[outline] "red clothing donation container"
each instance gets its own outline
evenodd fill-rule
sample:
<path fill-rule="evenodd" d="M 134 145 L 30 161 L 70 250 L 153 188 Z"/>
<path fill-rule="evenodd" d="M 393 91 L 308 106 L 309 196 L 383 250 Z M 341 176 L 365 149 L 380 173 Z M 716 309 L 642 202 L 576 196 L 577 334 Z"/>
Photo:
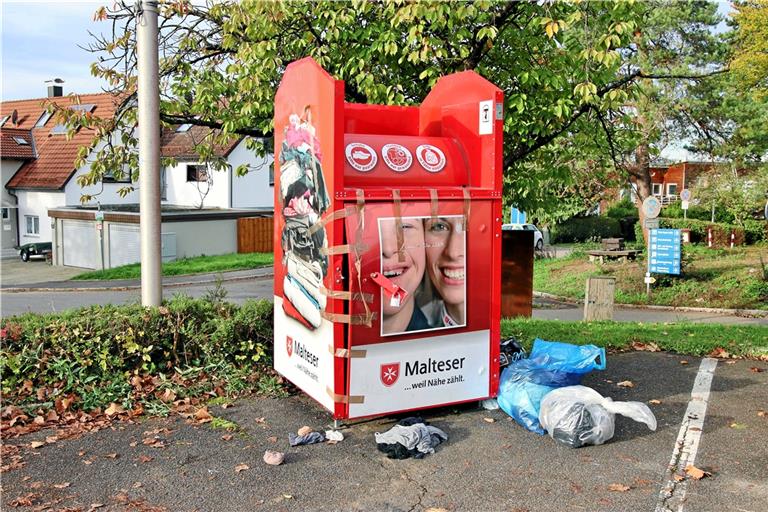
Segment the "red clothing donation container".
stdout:
<path fill-rule="evenodd" d="M 441 78 L 420 106 L 404 107 L 345 103 L 343 81 L 334 79 L 309 57 L 288 65 L 275 99 L 275 235 L 274 360 L 276 370 L 333 413 L 335 419 L 356 418 L 478 400 L 497 394 L 499 370 L 503 98 L 502 91 L 474 72 L 462 72 Z"/>

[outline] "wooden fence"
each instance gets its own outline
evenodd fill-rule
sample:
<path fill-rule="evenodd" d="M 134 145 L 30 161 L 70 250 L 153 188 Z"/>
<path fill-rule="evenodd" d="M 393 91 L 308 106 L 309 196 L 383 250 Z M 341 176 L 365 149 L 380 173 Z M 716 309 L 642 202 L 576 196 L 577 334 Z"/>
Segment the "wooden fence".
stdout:
<path fill-rule="evenodd" d="M 254 252 L 269 253 L 273 252 L 273 217 L 250 217 L 248 218 L 239 218 L 237 222 L 237 237 L 238 253 L 249 253 Z"/>

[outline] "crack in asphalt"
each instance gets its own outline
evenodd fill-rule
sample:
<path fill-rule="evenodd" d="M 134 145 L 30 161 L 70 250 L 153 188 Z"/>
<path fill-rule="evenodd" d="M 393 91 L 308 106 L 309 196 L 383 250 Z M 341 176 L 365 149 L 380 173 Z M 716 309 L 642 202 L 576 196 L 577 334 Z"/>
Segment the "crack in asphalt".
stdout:
<path fill-rule="evenodd" d="M 410 475 L 407 470 L 403 470 L 402 473 L 405 477 L 408 482 L 417 486 L 420 490 L 418 497 L 418 501 L 412 505 L 408 512 L 413 512 L 419 507 L 423 509 L 424 507 L 422 503 L 423 498 L 425 497 L 428 491 L 426 487 L 419 482 L 413 479 Z"/>

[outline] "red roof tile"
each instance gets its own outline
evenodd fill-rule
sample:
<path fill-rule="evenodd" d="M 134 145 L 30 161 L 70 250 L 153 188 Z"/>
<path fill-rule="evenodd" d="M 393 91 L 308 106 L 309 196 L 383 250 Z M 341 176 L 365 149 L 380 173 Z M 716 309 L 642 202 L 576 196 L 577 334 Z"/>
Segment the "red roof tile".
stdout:
<path fill-rule="evenodd" d="M 63 108 L 79 103 L 95 105 L 92 115 L 107 119 L 113 115 L 119 103 L 118 97 L 105 93 L 70 96 L 13 101 L 0 102 L 0 117 L 11 114 L 14 109 L 18 114 L 17 128 L 30 130 L 34 138 L 37 158 L 23 165 L 7 184 L 7 188 L 21 188 L 62 189 L 75 171 L 74 164 L 79 147 L 89 144 L 94 136 L 94 131 L 90 129 L 81 129 L 69 140 L 62 134 L 50 134 L 57 122 L 54 115 L 40 128 L 33 127 L 51 101 Z"/>
<path fill-rule="evenodd" d="M 35 158 L 34 140 L 31 131 L 23 129 L 2 127 L 0 130 L 0 158 L 12 160 L 26 160 Z"/>
<path fill-rule="evenodd" d="M 170 157 L 180 159 L 192 159 L 196 160 L 200 157 L 195 151 L 195 147 L 200 144 L 208 142 L 208 137 L 214 135 L 211 128 L 200 126 L 192 126 L 188 131 L 182 132 L 177 132 L 178 125 L 168 129 L 164 130 L 161 142 L 161 155 L 164 157 Z M 215 156 L 226 157 L 242 139 L 236 139 L 230 143 L 216 146 L 214 152 Z"/>

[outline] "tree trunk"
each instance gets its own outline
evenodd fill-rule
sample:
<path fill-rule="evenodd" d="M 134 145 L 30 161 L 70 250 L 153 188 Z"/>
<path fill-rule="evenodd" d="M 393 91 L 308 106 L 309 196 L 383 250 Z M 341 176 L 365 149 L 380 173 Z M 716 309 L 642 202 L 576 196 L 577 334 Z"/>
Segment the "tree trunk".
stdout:
<path fill-rule="evenodd" d="M 648 238 L 648 231 L 645 227 L 645 218 L 642 206 L 644 200 L 652 195 L 652 181 L 650 171 L 650 153 L 648 144 L 642 143 L 635 149 L 635 163 L 628 169 L 628 173 L 633 177 L 636 188 L 636 205 L 638 212 L 639 222 L 641 223 L 644 241 L 647 242 Z"/>

